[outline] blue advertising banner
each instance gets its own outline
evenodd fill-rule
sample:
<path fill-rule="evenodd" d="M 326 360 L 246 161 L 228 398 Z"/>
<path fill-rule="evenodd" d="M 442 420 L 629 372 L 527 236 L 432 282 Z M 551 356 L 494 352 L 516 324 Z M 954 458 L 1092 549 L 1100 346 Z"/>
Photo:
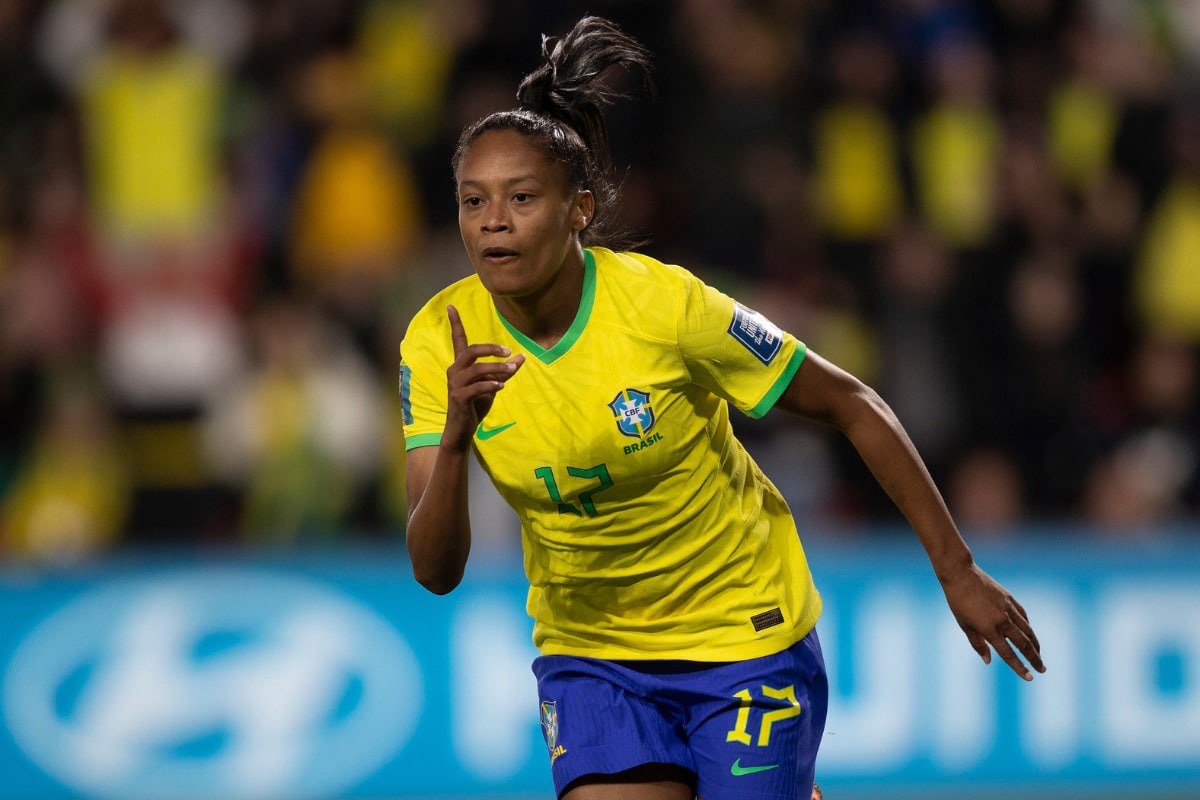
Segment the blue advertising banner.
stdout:
<path fill-rule="evenodd" d="M 478 562 L 454 594 L 437 598 L 415 585 L 401 547 L 390 550 L 336 550 L 273 556 L 128 556 L 69 571 L 37 572 L 8 567 L 0 575 L 0 800 L 317 798 L 496 797 L 549 798 L 552 794 L 530 663 L 534 657 L 519 564 Z M 827 607 L 820 629 L 834 691 L 817 777 L 830 797 L 1114 797 L 1134 788 L 1138 797 L 1200 797 L 1200 553 L 1186 541 L 1140 548 L 1025 536 L 1006 545 L 976 549 L 981 562 L 1022 601 L 1036 625 L 1050 671 L 1027 685 L 998 663 L 985 668 L 958 629 L 914 540 L 858 539 L 860 546 L 813 543 L 808 552 Z"/>

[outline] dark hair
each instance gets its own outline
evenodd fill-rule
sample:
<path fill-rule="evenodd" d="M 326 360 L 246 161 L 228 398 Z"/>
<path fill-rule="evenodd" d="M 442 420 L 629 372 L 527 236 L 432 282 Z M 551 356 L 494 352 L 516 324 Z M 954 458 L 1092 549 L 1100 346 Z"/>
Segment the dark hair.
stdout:
<path fill-rule="evenodd" d="M 603 77 L 608 68 L 619 65 L 640 72 L 645 88 L 652 93 L 649 52 L 636 40 L 605 19 L 589 15 L 579 20 L 571 31 L 563 37 L 542 36 L 542 65 L 522 79 L 517 91 L 518 109 L 492 113 L 467 127 L 461 134 L 451 164 L 455 176 L 469 147 L 483 133 L 494 130 L 514 130 L 526 136 L 566 170 L 569 187 L 591 191 L 595 200 L 595 212 L 587 227 L 580 234 L 583 244 L 625 249 L 635 244 L 629 231 L 621 228 L 617 214 L 619 186 L 615 180 L 602 108 L 626 94 L 605 84 Z"/>

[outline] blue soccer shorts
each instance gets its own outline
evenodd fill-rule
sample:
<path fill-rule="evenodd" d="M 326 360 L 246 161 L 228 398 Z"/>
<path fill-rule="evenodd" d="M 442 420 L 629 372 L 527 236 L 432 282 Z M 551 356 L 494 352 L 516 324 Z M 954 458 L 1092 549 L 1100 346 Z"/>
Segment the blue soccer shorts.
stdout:
<path fill-rule="evenodd" d="M 816 630 L 784 651 L 748 661 L 714 664 L 675 661 L 621 662 L 566 656 L 541 656 L 532 663 L 538 684 L 542 726 L 557 796 L 583 775 L 619 773 L 645 763 L 675 764 L 695 774 L 697 794 L 706 800 L 809 800 L 816 756 L 824 730 L 828 700 L 828 681 Z"/>

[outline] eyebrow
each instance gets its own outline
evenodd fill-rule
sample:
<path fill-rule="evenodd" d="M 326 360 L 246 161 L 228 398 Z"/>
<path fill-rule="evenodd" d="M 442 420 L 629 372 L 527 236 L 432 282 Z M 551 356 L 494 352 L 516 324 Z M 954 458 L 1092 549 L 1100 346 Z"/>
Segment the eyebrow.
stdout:
<path fill-rule="evenodd" d="M 535 175 L 529 174 L 518 176 L 505 180 L 503 185 L 508 186 L 528 181 L 538 182 L 539 180 Z M 479 187 L 483 185 L 484 181 L 468 180 L 459 181 L 458 187 Z"/>

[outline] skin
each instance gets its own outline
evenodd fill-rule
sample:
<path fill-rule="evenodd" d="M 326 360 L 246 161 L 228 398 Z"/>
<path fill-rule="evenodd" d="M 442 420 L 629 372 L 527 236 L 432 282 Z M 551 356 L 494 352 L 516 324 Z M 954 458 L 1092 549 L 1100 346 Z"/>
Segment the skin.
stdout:
<path fill-rule="evenodd" d="M 493 295 L 498 311 L 521 332 L 548 349 L 560 339 L 572 322 L 582 294 L 584 260 L 579 235 L 594 214 L 593 194 L 567 186 L 565 170 L 517 132 L 502 130 L 483 133 L 464 154 L 457 177 L 460 236 L 484 287 Z M 473 432 L 490 409 L 496 395 L 524 362 L 524 357 L 496 344 L 469 343 L 456 308 L 448 308 L 455 359 L 448 369 L 448 405 L 446 425 L 438 448 L 416 448 L 408 453 L 406 488 L 410 500 L 408 547 L 417 580 L 432 592 L 445 595 L 460 583 L 470 548 L 470 529 L 467 508 L 467 466 Z"/>
<path fill-rule="evenodd" d="M 836 426 L 850 440 L 875 477 L 907 519 L 925 549 L 955 619 L 985 664 L 990 664 L 992 648 L 1013 671 L 1027 681 L 1034 675 L 1017 654 L 1018 650 L 1038 672 L 1045 672 L 1038 641 L 1023 607 L 1008 592 L 977 565 L 955 525 L 941 495 L 897 417 L 875 391 L 851 375 L 811 351 L 775 406 L 796 416 Z"/>
<path fill-rule="evenodd" d="M 579 235 L 593 217 L 594 200 L 590 191 L 569 189 L 564 169 L 533 147 L 525 136 L 509 129 L 483 133 L 464 156 L 458 174 L 459 227 L 468 255 L 485 288 L 493 295 L 498 310 L 509 322 L 542 346 L 551 346 L 569 329 L 578 308 L 584 277 L 584 257 Z"/>
<path fill-rule="evenodd" d="M 563 336 L 574 318 L 582 292 L 583 254 L 579 236 L 595 211 L 592 194 L 567 186 L 565 173 L 522 135 L 511 131 L 491 131 L 480 136 L 465 155 L 458 173 L 459 222 L 463 241 L 478 275 L 507 321 L 547 349 Z M 974 562 L 924 464 L 893 412 L 874 390 L 810 350 L 776 407 L 796 416 L 837 427 L 851 442 L 915 531 L 930 560 L 955 619 L 984 663 L 990 663 L 993 649 L 1022 679 L 1032 680 L 1030 667 L 1044 673 L 1039 643 L 1020 604 Z M 509 379 L 518 373 L 525 357 L 494 343 L 470 343 L 456 308 L 447 307 L 455 361 L 447 368 L 448 404 L 446 425 L 439 445 L 409 451 L 406 484 L 410 506 L 406 541 L 417 581 L 436 594 L 450 593 L 461 581 L 470 549 L 467 470 L 472 435 Z M 636 769 L 612 783 L 589 783 L 569 789 L 563 800 L 692 800 L 692 789 L 679 781 L 657 780 L 652 770 Z"/>

